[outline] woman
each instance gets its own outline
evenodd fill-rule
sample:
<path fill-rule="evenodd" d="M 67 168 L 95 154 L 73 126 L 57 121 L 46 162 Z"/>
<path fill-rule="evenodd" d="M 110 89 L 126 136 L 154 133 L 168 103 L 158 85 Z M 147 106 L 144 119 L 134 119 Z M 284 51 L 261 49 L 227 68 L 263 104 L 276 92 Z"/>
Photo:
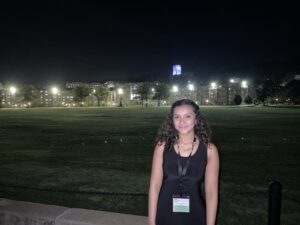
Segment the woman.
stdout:
<path fill-rule="evenodd" d="M 152 168 L 149 192 L 148 221 L 148 225 L 215 225 L 218 201 L 219 158 L 216 146 L 210 142 L 210 131 L 205 121 L 200 112 L 199 106 L 191 100 L 187 99 L 183 99 L 173 103 L 169 116 L 162 126 L 159 134 L 155 141 L 155 148 L 153 157 Z M 205 199 L 206 205 L 201 197 L 201 190 L 200 186 L 204 176 Z"/>

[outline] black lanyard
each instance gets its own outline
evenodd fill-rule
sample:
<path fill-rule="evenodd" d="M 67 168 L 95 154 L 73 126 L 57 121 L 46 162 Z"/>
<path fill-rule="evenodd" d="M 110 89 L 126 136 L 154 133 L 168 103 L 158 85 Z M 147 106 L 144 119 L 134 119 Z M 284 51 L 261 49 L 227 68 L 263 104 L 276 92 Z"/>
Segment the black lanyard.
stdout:
<path fill-rule="evenodd" d="M 192 145 L 192 149 L 190 154 L 189 155 L 185 165 L 183 166 L 185 167 L 182 167 L 180 158 L 181 156 L 180 157 L 179 143 L 178 146 L 178 168 L 179 182 L 180 196 L 182 196 L 183 190 L 183 178 L 184 178 L 189 167 L 190 162 L 190 158 L 193 152 L 194 145 L 196 141 L 196 138 L 194 137 Z"/>

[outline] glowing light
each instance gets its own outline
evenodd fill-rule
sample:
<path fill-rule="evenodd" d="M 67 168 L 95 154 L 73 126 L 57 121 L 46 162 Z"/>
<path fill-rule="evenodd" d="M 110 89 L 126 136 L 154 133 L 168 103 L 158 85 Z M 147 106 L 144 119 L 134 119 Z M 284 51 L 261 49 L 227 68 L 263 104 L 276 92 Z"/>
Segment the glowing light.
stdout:
<path fill-rule="evenodd" d="M 16 93 L 17 89 L 13 86 L 12 85 L 9 89 L 10 94 L 13 95 Z"/>
<path fill-rule="evenodd" d="M 123 89 L 121 88 L 120 87 L 117 91 L 119 95 L 122 95 L 123 93 Z"/>
<path fill-rule="evenodd" d="M 216 82 L 212 82 L 211 85 L 211 89 L 216 89 L 217 87 L 217 86 Z"/>
<path fill-rule="evenodd" d="M 247 81 L 242 81 L 241 84 L 242 89 L 243 88 L 247 88 L 248 86 Z"/>
<path fill-rule="evenodd" d="M 230 79 L 230 83 L 234 83 L 236 81 L 234 79 Z"/>
<path fill-rule="evenodd" d="M 188 84 L 188 89 L 191 91 L 195 90 L 194 89 L 194 85 L 192 84 Z"/>
<path fill-rule="evenodd" d="M 59 92 L 58 88 L 57 87 L 53 87 L 51 90 L 51 91 L 53 95 L 57 95 Z"/>
<path fill-rule="evenodd" d="M 172 88 L 172 92 L 178 92 L 178 88 L 175 84 Z"/>

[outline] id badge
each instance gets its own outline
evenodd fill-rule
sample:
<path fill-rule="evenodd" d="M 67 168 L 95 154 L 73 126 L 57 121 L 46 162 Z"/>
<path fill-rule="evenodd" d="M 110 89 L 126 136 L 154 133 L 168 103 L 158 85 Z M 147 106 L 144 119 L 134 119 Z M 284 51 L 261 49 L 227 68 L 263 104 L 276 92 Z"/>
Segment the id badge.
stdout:
<path fill-rule="evenodd" d="M 190 200 L 189 196 L 173 196 L 173 212 L 180 213 L 189 213 L 190 211 Z"/>

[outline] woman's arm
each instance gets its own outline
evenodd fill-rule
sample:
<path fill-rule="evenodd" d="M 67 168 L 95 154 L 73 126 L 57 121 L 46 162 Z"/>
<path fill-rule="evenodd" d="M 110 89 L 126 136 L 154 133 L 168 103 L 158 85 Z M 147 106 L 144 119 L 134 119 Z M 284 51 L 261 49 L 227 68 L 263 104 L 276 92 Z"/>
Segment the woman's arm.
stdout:
<path fill-rule="evenodd" d="M 207 225 L 215 225 L 216 219 L 217 210 L 218 202 L 218 191 L 219 169 L 219 158 L 218 151 L 215 145 L 211 143 L 209 143 L 207 149 L 207 163 L 205 175 L 205 188 L 206 210 L 206 215 Z"/>
<path fill-rule="evenodd" d="M 151 225 L 155 225 L 156 214 L 158 198 L 163 178 L 163 158 L 164 144 L 160 145 L 157 145 L 154 151 L 153 159 L 152 163 L 152 167 L 150 183 L 149 191 L 148 210 L 148 224 Z"/>

